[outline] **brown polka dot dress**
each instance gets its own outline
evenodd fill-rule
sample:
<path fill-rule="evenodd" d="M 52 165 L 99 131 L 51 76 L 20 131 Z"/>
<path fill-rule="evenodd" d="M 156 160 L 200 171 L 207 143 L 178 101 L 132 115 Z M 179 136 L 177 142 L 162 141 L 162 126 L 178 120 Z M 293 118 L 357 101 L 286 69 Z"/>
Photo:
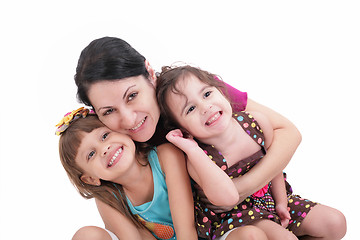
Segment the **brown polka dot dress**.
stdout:
<path fill-rule="evenodd" d="M 280 224 L 280 220 L 275 211 L 275 203 L 271 195 L 271 182 L 266 186 L 247 198 L 230 211 L 221 213 L 216 213 L 211 210 L 205 202 L 200 201 L 200 196 L 204 196 L 201 189 L 195 182 L 195 192 L 194 194 L 196 221 L 199 237 L 209 239 L 214 239 L 220 237 L 228 231 L 234 228 L 248 225 L 260 219 L 268 219 Z M 233 115 L 243 129 L 255 142 L 262 147 L 259 151 L 228 168 L 226 160 L 214 147 L 200 143 L 198 144 L 205 152 L 221 169 L 227 173 L 230 178 L 235 178 L 245 174 L 260 161 L 265 156 L 266 152 L 264 145 L 264 135 L 255 119 L 249 114 L 245 112 L 240 112 Z M 288 198 L 288 207 L 291 217 L 290 223 L 287 228 L 295 234 L 302 221 L 316 203 L 293 194 L 290 186 L 286 181 L 286 187 Z"/>

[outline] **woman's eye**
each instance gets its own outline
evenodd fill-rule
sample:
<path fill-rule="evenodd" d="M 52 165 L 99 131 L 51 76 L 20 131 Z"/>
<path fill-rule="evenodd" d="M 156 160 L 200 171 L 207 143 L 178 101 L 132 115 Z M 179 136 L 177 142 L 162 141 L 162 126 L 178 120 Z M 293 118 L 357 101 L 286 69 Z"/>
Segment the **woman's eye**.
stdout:
<path fill-rule="evenodd" d="M 108 132 L 102 135 L 102 141 L 106 139 L 108 137 L 109 133 Z"/>
<path fill-rule="evenodd" d="M 105 116 L 110 114 L 115 110 L 113 108 L 106 110 L 103 114 L 103 116 Z"/>
<path fill-rule="evenodd" d="M 211 91 L 207 91 L 206 93 L 205 91 L 204 98 L 206 98 L 210 96 L 212 92 Z"/>
<path fill-rule="evenodd" d="M 128 99 L 128 101 L 132 101 L 138 94 L 137 92 L 132 92 L 134 93 L 129 94 Z"/>
<path fill-rule="evenodd" d="M 95 154 L 95 151 L 91 151 L 88 155 L 88 158 L 86 159 L 90 160 Z"/>
<path fill-rule="evenodd" d="M 189 114 L 191 112 L 195 109 L 195 106 L 191 106 L 187 111 L 186 114 Z"/>

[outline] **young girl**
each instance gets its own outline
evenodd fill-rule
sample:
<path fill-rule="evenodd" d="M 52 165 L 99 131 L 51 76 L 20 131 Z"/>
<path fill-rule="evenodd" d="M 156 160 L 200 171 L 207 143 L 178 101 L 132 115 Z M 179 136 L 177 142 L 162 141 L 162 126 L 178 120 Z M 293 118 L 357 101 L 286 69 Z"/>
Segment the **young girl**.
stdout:
<path fill-rule="evenodd" d="M 233 180 L 235 189 L 237 180 L 259 162 L 266 153 L 266 149 L 272 144 L 272 126 L 265 116 L 254 112 L 250 114 L 245 112 L 233 113 L 231 105 L 221 92 L 219 83 L 214 75 L 196 68 L 188 66 L 172 68 L 166 66 L 157 81 L 157 97 L 161 112 L 168 121 L 169 129 L 181 128 L 168 132 L 167 139 L 186 153 L 188 158 L 187 165 L 189 174 L 204 192 L 209 201 L 216 205 L 226 204 L 230 206 L 234 195 L 223 192 L 223 188 L 219 188 L 219 182 L 223 182 L 224 178 L 214 175 L 209 166 L 214 165 L 213 162 Z M 240 198 L 240 203 L 228 212 L 216 213 L 198 196 L 195 200 L 196 206 L 196 219 L 200 236 L 210 239 L 232 239 L 232 235 L 240 226 L 252 224 L 263 229 L 269 239 L 297 239 L 296 236 L 307 236 L 309 240 L 313 238 L 332 239 L 340 239 L 344 236 L 346 229 L 344 216 L 337 210 L 309 201 L 293 194 L 289 185 L 285 189 L 285 183 L 280 172 L 270 183 L 244 200 Z M 193 141 L 189 134 L 200 143 Z M 228 195 L 232 199 L 227 202 Z M 288 231 L 282 227 L 287 227 Z"/>
<path fill-rule="evenodd" d="M 110 230 L 113 239 L 118 239 L 112 233 L 116 234 L 119 239 L 198 239 L 194 224 L 194 215 L 192 194 L 183 153 L 169 143 L 152 148 L 135 143 L 127 135 L 111 131 L 100 122 L 95 114 L 90 114 L 88 109 L 81 108 L 66 115 L 57 126 L 57 135 L 61 135 L 59 146 L 60 159 L 71 181 L 79 192 L 85 198 L 95 198 L 98 205 L 116 209 L 119 213 L 114 217 L 103 216 L 106 229 Z M 145 227 L 153 234 L 151 235 L 145 228 Z"/>

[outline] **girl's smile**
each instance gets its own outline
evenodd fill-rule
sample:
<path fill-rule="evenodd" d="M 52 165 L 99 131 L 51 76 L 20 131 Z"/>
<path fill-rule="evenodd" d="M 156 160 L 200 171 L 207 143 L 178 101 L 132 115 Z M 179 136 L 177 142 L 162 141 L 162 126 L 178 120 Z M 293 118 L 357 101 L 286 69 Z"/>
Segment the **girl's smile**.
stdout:
<path fill-rule="evenodd" d="M 133 165 L 136 165 L 135 145 L 131 138 L 127 135 L 111 131 L 107 127 L 102 127 L 85 134 L 80 144 L 76 157 L 76 161 L 80 168 L 82 168 L 84 172 L 83 176 L 88 176 L 92 179 L 100 179 L 117 182 L 121 182 L 124 176 L 128 174 Z M 90 179 L 86 177 L 82 179 Z"/>
<path fill-rule="evenodd" d="M 110 167 L 114 166 L 121 158 L 122 152 L 123 150 L 123 146 L 121 147 L 116 151 L 115 152 L 108 162 L 108 165 L 106 166 Z"/>
<path fill-rule="evenodd" d="M 217 112 L 211 116 L 209 120 L 207 121 L 206 121 L 205 125 L 209 126 L 214 125 L 215 125 L 217 121 L 218 121 L 222 114 L 222 111 L 219 111 Z"/>

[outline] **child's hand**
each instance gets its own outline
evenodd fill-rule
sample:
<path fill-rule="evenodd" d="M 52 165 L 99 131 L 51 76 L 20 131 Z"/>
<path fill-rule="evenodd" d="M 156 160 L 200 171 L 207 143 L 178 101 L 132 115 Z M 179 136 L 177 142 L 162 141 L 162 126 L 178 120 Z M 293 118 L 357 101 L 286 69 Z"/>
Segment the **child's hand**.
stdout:
<path fill-rule="evenodd" d="M 171 131 L 166 135 L 166 139 L 173 144 L 185 152 L 190 149 L 193 148 L 198 147 L 198 144 L 193 139 L 190 135 L 185 137 L 181 130 L 180 129 L 176 129 Z"/>
<path fill-rule="evenodd" d="M 290 215 L 289 211 L 287 210 L 287 206 L 283 205 L 276 205 L 276 212 L 278 216 L 279 216 L 281 221 L 281 225 L 285 228 L 287 227 L 291 218 Z"/>

